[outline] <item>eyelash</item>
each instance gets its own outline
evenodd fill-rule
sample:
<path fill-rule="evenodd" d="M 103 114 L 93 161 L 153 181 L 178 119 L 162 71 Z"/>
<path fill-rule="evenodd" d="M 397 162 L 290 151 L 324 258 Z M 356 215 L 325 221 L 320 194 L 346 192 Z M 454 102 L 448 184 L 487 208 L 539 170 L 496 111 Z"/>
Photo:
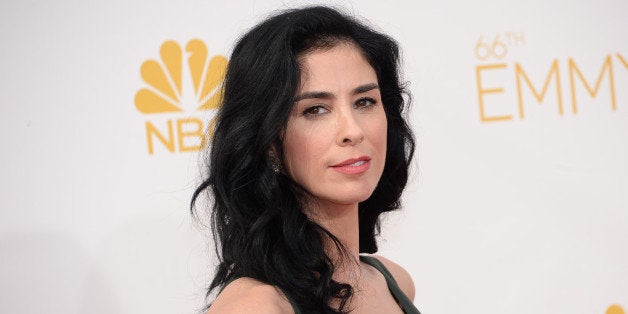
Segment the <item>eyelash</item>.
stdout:
<path fill-rule="evenodd" d="M 361 110 L 367 110 L 377 104 L 377 102 L 375 99 L 368 97 L 364 97 L 359 99 L 353 104 L 353 108 Z M 328 110 L 322 105 L 313 105 L 315 106 L 307 107 L 302 113 L 303 115 L 312 117 L 323 114 L 324 113 L 316 113 L 314 112 L 321 109 Z M 368 103 L 364 105 L 359 104 L 363 102 L 368 102 Z"/>
<path fill-rule="evenodd" d="M 359 103 L 366 101 L 370 103 L 368 104 L 363 106 L 362 109 L 366 108 L 367 109 L 377 104 L 377 102 L 375 99 L 368 97 L 364 97 L 359 99 L 358 99 L 353 106 L 355 108 L 357 108 Z"/>
<path fill-rule="evenodd" d="M 309 116 L 312 117 L 322 114 L 323 113 L 315 113 L 314 111 L 322 109 L 327 110 L 324 106 L 320 105 L 315 105 L 307 108 L 303 111 L 303 115 L 307 117 Z"/>

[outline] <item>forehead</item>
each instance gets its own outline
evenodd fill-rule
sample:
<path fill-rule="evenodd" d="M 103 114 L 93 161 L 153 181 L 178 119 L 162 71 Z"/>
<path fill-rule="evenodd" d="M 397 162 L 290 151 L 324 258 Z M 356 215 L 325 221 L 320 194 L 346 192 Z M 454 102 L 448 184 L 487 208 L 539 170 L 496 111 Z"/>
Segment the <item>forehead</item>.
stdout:
<path fill-rule="evenodd" d="M 304 54 L 298 58 L 301 71 L 301 82 L 300 91 L 308 91 L 312 89 L 330 90 L 341 89 L 345 87 L 353 88 L 357 85 L 361 85 L 369 83 L 377 83 L 377 77 L 375 71 L 366 58 L 360 48 L 350 42 L 341 42 L 331 48 L 317 49 Z"/>

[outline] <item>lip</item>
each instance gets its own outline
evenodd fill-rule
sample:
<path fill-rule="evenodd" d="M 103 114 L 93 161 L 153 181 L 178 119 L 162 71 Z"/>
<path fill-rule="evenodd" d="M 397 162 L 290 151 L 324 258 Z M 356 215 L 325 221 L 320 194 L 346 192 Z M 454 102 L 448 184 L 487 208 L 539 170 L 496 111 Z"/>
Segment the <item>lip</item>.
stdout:
<path fill-rule="evenodd" d="M 360 174 L 366 172 L 370 167 L 370 158 L 366 156 L 360 156 L 362 157 L 348 159 L 335 165 L 332 165 L 331 168 L 342 173 L 347 174 Z"/>

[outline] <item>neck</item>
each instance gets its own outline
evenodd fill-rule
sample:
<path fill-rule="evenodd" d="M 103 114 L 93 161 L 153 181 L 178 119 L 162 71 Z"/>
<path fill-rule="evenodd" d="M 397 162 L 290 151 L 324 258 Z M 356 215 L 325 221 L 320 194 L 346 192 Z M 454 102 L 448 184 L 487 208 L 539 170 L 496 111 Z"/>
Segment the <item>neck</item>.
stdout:
<path fill-rule="evenodd" d="M 312 217 L 315 221 L 334 235 L 344 247 L 348 256 L 343 255 L 339 253 L 334 244 L 330 241 L 326 245 L 326 252 L 333 262 L 336 267 L 334 275 L 334 279 L 338 281 L 354 283 L 360 274 L 359 257 L 359 230 L 358 203 L 352 204 L 319 203 L 317 207 L 314 211 L 316 215 Z"/>

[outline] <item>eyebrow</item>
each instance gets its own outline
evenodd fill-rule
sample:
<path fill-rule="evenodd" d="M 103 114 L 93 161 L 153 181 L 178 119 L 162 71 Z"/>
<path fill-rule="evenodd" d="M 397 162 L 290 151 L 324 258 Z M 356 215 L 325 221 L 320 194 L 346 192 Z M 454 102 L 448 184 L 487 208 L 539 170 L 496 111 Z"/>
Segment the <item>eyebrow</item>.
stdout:
<path fill-rule="evenodd" d="M 299 95 L 295 97 L 295 102 L 305 99 L 331 99 L 335 97 L 333 93 L 321 91 L 315 91 L 311 92 L 307 92 Z M 375 89 L 379 89 L 378 85 L 374 83 L 370 83 L 356 87 L 351 92 L 352 95 L 355 95 L 367 92 Z"/>

